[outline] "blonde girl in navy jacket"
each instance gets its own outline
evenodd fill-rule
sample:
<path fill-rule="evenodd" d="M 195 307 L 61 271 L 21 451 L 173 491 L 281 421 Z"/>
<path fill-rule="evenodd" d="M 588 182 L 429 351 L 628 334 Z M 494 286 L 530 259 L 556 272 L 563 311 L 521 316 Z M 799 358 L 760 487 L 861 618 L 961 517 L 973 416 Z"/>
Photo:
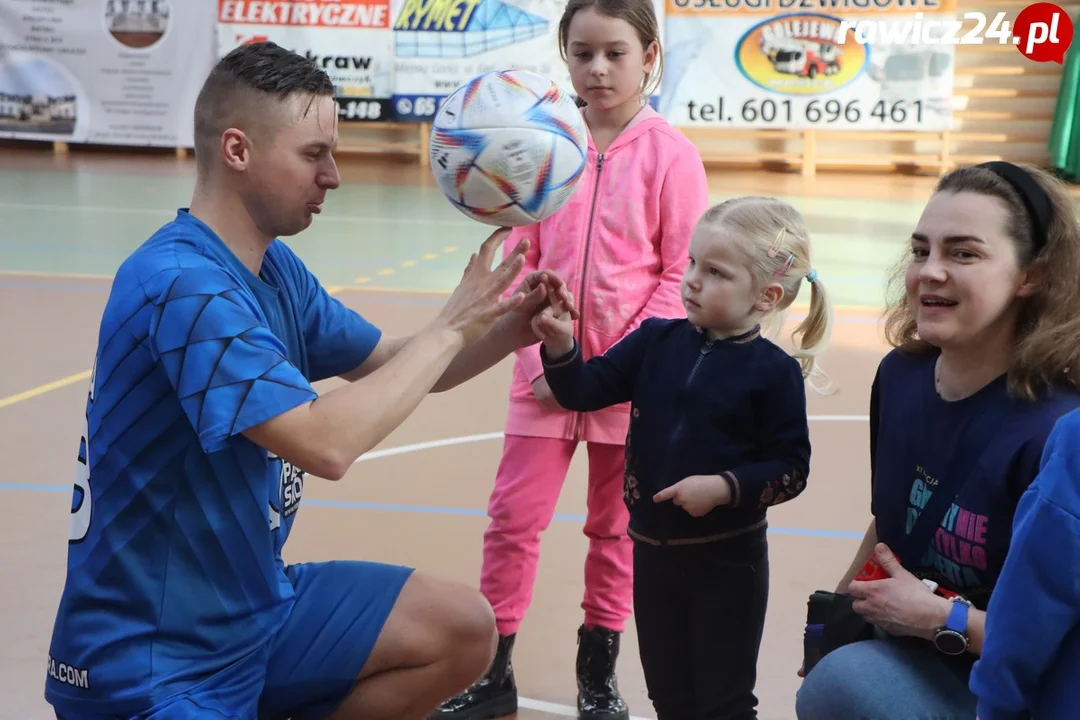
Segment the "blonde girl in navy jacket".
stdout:
<path fill-rule="evenodd" d="M 631 402 L 623 489 L 634 553 L 634 603 L 639 649 L 648 691 L 659 720 L 756 717 L 756 665 L 768 599 L 767 509 L 796 497 L 806 488 L 811 453 L 804 379 L 819 374 L 816 358 L 827 342 L 832 314 L 823 286 L 811 266 L 809 239 L 800 214 L 788 204 L 769 198 L 746 197 L 730 200 L 705 212 L 694 232 L 680 290 L 686 318 L 651 318 L 602 355 L 586 360 L 573 336 L 570 317 L 553 309 L 534 321 L 547 380 L 559 404 L 579 412 L 595 412 L 618 403 Z M 810 282 L 810 310 L 794 333 L 795 357 L 762 335 L 762 329 L 793 303 L 804 280 Z"/>

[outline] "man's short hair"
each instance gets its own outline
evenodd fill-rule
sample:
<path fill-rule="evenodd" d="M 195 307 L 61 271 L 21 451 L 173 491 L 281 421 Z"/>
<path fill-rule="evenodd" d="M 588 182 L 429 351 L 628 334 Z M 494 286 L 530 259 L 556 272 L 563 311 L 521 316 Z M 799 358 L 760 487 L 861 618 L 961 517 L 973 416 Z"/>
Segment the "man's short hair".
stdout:
<path fill-rule="evenodd" d="M 272 121 L 267 116 L 266 101 L 285 102 L 294 96 L 334 96 L 335 88 L 327 73 L 307 58 L 269 41 L 241 45 L 220 59 L 207 77 L 195 103 L 194 130 L 196 159 L 209 160 L 216 151 L 222 132 L 232 126 L 266 123 L 266 129 L 271 129 Z M 200 171 L 206 166 L 199 162 Z"/>

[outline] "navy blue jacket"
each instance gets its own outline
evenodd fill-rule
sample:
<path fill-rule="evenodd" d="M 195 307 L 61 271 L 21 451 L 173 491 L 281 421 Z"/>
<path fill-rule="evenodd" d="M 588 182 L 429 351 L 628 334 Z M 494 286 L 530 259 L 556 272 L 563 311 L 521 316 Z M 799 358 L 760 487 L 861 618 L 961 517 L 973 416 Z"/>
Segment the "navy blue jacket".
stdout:
<path fill-rule="evenodd" d="M 714 342 L 686 319 L 648 319 L 603 355 L 583 361 L 578 346 L 562 358 L 550 358 L 541 347 L 545 376 L 558 403 L 569 411 L 588 412 L 626 402 L 632 403 L 626 450 L 624 499 L 629 510 L 631 531 L 659 541 L 706 537 L 737 531 L 763 522 L 768 507 L 794 498 L 805 489 L 811 452 L 804 381 L 799 363 L 758 331 Z M 723 475 L 732 486 L 732 502 L 697 519 L 670 501 L 654 503 L 653 494 L 691 475 Z"/>

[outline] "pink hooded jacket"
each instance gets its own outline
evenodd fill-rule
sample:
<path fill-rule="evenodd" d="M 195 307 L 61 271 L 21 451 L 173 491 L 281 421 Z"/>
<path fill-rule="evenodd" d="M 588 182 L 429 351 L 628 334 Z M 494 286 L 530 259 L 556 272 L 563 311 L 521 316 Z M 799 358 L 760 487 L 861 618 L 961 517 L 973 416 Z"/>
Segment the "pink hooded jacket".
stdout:
<path fill-rule="evenodd" d="M 585 359 L 604 352 L 650 317 L 685 317 L 679 284 L 687 264 L 691 232 L 709 204 L 706 174 L 699 153 L 692 143 L 649 106 L 644 107 L 601 156 L 589 136 L 586 167 L 576 191 L 558 212 L 537 224 L 516 228 L 503 246 L 508 252 L 523 236 L 532 240 L 523 274 L 540 268 L 553 270 L 565 281 L 582 315 L 574 330 Z M 531 383 L 543 375 L 539 343 L 517 351 L 505 434 L 565 439 L 624 445 L 629 422 L 629 403 L 590 413 L 547 410 L 536 401 Z"/>

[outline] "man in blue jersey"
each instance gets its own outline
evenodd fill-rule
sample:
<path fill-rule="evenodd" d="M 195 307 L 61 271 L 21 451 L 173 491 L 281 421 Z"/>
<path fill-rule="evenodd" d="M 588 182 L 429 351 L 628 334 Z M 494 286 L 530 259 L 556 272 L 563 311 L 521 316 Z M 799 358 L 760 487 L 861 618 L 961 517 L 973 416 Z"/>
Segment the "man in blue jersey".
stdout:
<path fill-rule="evenodd" d="M 244 45 L 223 58 L 210 74 L 196 102 L 195 129 L 198 175 L 193 200 L 120 266 L 103 314 L 75 480 L 67 575 L 49 651 L 45 695 L 61 720 L 215 718 L 421 718 L 482 675 L 494 655 L 496 633 L 491 609 L 477 591 L 396 566 L 359 562 L 284 564 L 281 552 L 294 520 L 307 473 L 335 480 L 403 421 L 429 392 L 448 389 L 487 369 L 519 347 L 536 342 L 529 321 L 554 292 L 570 301 L 562 282 L 549 273 L 530 273 L 514 293 L 507 292 L 523 267 L 524 242 L 491 269 L 506 231 L 492 233 L 469 263 L 459 285 L 437 317 L 413 337 L 390 338 L 329 295 L 293 252 L 277 238 L 305 230 L 340 179 L 332 154 L 338 137 L 334 89 L 326 74 L 310 61 L 270 43 Z M 319 397 L 310 383 L 336 375 L 351 381 Z"/>

